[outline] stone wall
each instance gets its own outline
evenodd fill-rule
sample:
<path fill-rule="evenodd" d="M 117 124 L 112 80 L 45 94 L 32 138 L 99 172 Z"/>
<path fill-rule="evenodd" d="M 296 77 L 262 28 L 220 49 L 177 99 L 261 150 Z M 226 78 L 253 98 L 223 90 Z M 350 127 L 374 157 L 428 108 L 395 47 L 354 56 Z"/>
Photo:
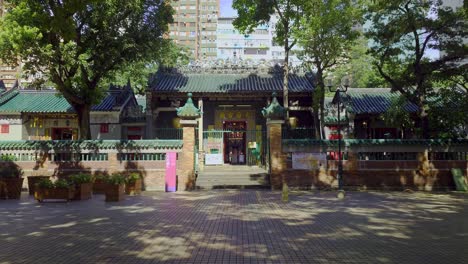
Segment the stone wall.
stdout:
<path fill-rule="evenodd" d="M 459 160 L 437 161 L 431 161 L 427 159 L 427 153 L 419 153 L 419 160 L 411 161 L 386 160 L 384 161 L 368 161 L 358 160 L 349 153 L 349 159 L 343 162 L 343 171 L 344 187 L 347 189 L 374 189 L 403 190 L 407 189 L 428 191 L 445 190 L 455 190 L 455 184 L 450 169 L 453 168 L 459 168 L 463 170 L 468 183 L 468 161 Z M 275 183 L 284 178 L 287 183 L 290 187 L 302 189 L 322 189 L 335 188 L 338 186 L 337 175 L 338 161 L 334 160 L 329 160 L 318 169 L 312 170 L 301 170 L 293 169 L 291 161 L 286 160 L 286 169 L 276 174 Z M 272 188 L 279 189 L 280 186 L 272 183 Z"/>

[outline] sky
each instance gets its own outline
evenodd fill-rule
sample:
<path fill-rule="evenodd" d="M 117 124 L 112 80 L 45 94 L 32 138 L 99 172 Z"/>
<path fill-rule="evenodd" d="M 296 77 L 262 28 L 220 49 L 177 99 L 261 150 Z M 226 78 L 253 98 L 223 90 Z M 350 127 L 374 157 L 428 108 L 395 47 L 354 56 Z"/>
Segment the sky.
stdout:
<path fill-rule="evenodd" d="M 220 0 L 220 16 L 223 17 L 232 17 L 237 15 L 236 10 L 235 12 L 232 8 L 232 0 Z"/>

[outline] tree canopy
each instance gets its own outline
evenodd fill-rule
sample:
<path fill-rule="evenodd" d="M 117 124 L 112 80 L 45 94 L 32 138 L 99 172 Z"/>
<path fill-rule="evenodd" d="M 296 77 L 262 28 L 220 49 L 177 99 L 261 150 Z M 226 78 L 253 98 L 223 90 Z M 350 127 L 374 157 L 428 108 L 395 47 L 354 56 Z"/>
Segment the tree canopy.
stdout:
<path fill-rule="evenodd" d="M 13 64 L 17 63 L 19 58 L 24 64 L 24 69 L 31 74 L 41 70 L 47 75 L 64 97 L 74 108 L 77 113 L 80 126 L 80 138 L 90 139 L 89 112 L 92 105 L 98 103 L 101 99 L 105 88 L 100 81 L 115 71 L 135 61 L 142 61 L 148 58 L 157 57 L 164 46 L 168 45 L 168 41 L 162 37 L 168 31 L 168 23 L 172 22 L 173 10 L 165 0 L 59 0 L 46 1 L 28 0 L 10 0 L 11 5 L 6 15 L 0 23 L 0 60 Z"/>
<path fill-rule="evenodd" d="M 288 84 L 289 62 L 289 56 L 291 49 L 295 46 L 297 41 L 293 37 L 293 32 L 297 30 L 300 25 L 299 21 L 303 14 L 303 7 L 307 0 L 233 0 L 233 7 L 237 10 L 238 16 L 234 21 L 234 25 L 239 31 L 248 33 L 255 29 L 256 26 L 267 24 L 273 21 L 273 25 L 275 29 L 275 42 L 283 46 L 285 54 L 283 69 L 284 73 L 283 82 L 283 103 L 285 108 L 288 109 L 289 102 L 288 99 Z M 272 19 L 273 16 L 277 17 L 277 21 Z"/>
<path fill-rule="evenodd" d="M 303 14 L 300 19 L 300 25 L 299 30 L 293 32 L 294 37 L 302 48 L 301 52 L 304 63 L 308 64 L 315 72 L 315 80 L 316 88 L 314 94 L 313 106 L 314 110 L 314 121 L 317 137 L 324 136 L 322 126 L 320 121 L 324 119 L 324 98 L 325 94 L 324 75 L 325 71 L 329 70 L 343 62 L 353 44 L 359 35 L 359 31 L 355 27 L 359 25 L 362 17 L 361 8 L 358 2 L 349 0 L 309 0 L 303 4 Z"/>
<path fill-rule="evenodd" d="M 419 126 L 422 138 L 429 138 L 430 134 L 429 127 L 429 107 L 428 98 L 434 95 L 434 88 L 433 84 L 435 79 L 449 79 L 460 75 L 467 66 L 466 56 L 468 47 L 464 41 L 468 36 L 467 13 L 464 8 L 453 9 L 445 5 L 439 0 L 395 0 L 393 1 L 375 1 L 369 7 L 367 18 L 371 24 L 366 34 L 371 40 L 370 54 L 375 58 L 375 64 L 380 74 L 391 86 L 395 90 L 399 91 L 409 100 L 418 106 Z M 429 49 L 440 51 L 440 56 L 436 58 L 431 58 L 427 56 Z"/>

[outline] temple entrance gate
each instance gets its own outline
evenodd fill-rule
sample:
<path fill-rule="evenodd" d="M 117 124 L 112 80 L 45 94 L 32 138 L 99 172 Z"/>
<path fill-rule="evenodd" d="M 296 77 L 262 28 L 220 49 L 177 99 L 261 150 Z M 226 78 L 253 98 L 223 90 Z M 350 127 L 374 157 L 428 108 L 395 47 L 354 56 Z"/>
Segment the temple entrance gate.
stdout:
<path fill-rule="evenodd" d="M 203 132 L 203 148 L 205 155 L 205 166 L 229 164 L 233 165 L 243 165 L 264 167 L 266 166 L 267 148 L 266 131 L 262 130 L 245 130 L 245 122 L 231 121 L 226 121 L 222 130 L 211 130 Z"/>

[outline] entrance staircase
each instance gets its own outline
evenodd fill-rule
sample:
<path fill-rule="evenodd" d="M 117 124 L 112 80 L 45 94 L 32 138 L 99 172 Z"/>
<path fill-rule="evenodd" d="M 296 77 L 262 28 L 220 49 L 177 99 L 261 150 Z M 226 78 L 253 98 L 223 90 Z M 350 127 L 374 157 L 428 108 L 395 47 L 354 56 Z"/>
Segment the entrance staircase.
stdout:
<path fill-rule="evenodd" d="M 224 165 L 219 166 L 205 166 L 203 171 L 198 173 L 196 183 L 197 189 L 203 189 L 207 190 L 214 189 L 243 189 L 270 188 L 269 177 L 268 172 L 264 169 L 257 166 Z"/>

